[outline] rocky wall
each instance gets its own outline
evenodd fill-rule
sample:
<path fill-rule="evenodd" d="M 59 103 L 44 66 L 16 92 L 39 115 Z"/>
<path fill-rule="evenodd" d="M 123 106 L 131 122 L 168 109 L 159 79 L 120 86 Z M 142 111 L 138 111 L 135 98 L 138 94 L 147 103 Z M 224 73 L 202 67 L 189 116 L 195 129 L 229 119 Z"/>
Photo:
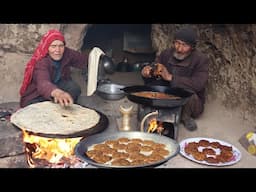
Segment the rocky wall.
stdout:
<path fill-rule="evenodd" d="M 191 25 L 198 29 L 199 38 L 198 49 L 207 54 L 210 59 L 210 76 L 207 88 L 207 98 L 208 102 L 214 99 L 218 99 L 228 108 L 234 110 L 240 110 L 245 119 L 255 118 L 256 110 L 255 106 L 256 102 L 255 95 L 256 97 L 256 59 L 255 52 L 256 40 L 255 36 L 256 32 L 256 24 L 194 24 Z M 152 27 L 152 34 L 153 46 L 157 51 L 158 54 L 164 49 L 171 46 L 175 30 L 180 28 L 183 25 L 177 24 L 154 24 Z"/>

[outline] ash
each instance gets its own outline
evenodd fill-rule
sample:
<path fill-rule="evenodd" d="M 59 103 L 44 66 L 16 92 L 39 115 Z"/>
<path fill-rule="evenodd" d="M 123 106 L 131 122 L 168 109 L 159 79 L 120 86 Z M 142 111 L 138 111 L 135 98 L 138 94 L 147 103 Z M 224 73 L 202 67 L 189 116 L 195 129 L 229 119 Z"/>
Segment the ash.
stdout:
<path fill-rule="evenodd" d="M 34 161 L 35 165 L 36 165 L 35 168 L 86 168 L 88 165 L 88 163 L 81 160 L 75 156 L 72 156 L 68 158 L 62 158 L 62 160 L 60 162 L 56 163 L 49 163 L 48 161 L 44 160 L 38 160 Z"/>

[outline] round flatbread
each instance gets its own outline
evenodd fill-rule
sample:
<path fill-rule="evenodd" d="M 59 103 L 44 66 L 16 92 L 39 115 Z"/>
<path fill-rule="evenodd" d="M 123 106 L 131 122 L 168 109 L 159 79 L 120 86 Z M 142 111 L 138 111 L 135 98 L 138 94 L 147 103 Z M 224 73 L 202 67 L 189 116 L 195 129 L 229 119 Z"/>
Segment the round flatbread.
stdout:
<path fill-rule="evenodd" d="M 20 109 L 14 113 L 12 115 L 10 119 L 11 123 L 22 129 L 35 133 L 50 134 L 56 134 L 67 135 L 72 134 L 89 129 L 95 126 L 100 120 L 100 116 L 95 110 L 83 107 L 74 103 L 72 106 L 67 107 L 63 107 L 58 104 L 48 101 L 44 101 L 46 102 L 41 102 L 29 105 L 26 107 Z"/>

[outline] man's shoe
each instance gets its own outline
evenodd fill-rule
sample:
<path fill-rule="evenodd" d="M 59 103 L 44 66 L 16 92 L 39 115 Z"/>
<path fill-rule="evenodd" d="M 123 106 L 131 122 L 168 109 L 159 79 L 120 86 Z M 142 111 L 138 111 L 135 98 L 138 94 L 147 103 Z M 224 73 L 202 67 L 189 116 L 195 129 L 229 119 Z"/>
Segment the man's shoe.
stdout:
<path fill-rule="evenodd" d="M 197 125 L 194 119 L 193 118 L 189 118 L 189 119 L 183 121 L 184 126 L 190 131 L 193 131 L 197 129 Z"/>

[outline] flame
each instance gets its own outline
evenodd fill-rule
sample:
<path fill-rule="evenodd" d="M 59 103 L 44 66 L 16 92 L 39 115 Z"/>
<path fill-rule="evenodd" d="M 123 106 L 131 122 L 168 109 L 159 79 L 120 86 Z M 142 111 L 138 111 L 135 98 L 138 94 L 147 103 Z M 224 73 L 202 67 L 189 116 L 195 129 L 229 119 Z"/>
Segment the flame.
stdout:
<path fill-rule="evenodd" d="M 46 160 L 50 163 L 58 163 L 64 157 L 68 158 L 73 155 L 74 155 L 74 148 L 77 143 L 82 139 L 82 137 L 70 138 L 66 138 L 62 139 L 58 138 L 51 138 L 43 137 L 31 134 L 23 130 L 23 139 L 24 143 L 28 143 L 33 145 L 33 151 L 28 149 L 28 147 L 26 150 L 28 154 L 32 154 L 32 158 L 37 159 L 42 159 Z M 31 163 L 30 161 L 29 164 Z"/>
<path fill-rule="evenodd" d="M 154 132 L 157 128 L 158 127 L 157 120 L 156 118 L 152 118 L 149 123 L 149 124 L 147 132 L 149 133 L 150 132 Z"/>
<path fill-rule="evenodd" d="M 163 126 L 162 122 L 158 122 L 156 118 L 152 118 L 149 123 L 147 132 L 150 133 L 150 132 L 153 133 L 155 131 L 157 131 L 157 133 L 161 134 L 164 129 Z"/>

